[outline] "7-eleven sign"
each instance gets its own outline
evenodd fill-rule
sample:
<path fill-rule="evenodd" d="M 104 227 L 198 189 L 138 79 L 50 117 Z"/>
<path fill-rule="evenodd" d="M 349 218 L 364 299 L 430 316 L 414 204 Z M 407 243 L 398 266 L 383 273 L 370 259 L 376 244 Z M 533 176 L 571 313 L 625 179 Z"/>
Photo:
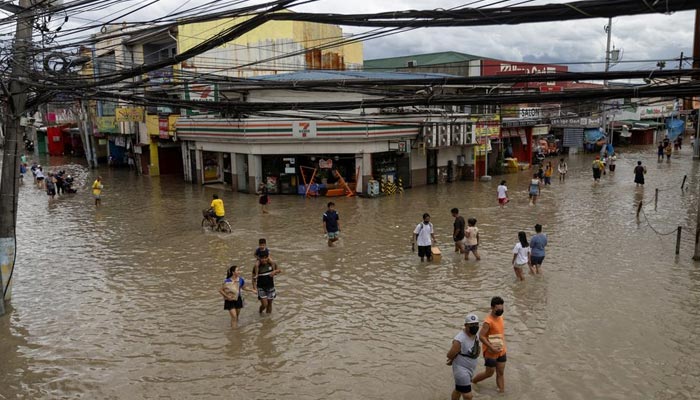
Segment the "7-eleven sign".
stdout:
<path fill-rule="evenodd" d="M 300 121 L 296 122 L 293 122 L 293 137 L 302 139 L 307 138 L 315 138 L 317 133 L 316 121 Z"/>

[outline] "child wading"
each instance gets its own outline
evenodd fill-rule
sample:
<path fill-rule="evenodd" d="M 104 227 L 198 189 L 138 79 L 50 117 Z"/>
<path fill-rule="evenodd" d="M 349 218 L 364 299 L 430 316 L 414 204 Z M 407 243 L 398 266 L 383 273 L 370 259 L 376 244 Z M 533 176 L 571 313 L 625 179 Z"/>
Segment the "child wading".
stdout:
<path fill-rule="evenodd" d="M 508 198 L 507 193 L 508 189 L 506 185 L 506 181 L 502 180 L 500 184 L 497 188 L 498 203 L 499 203 L 500 208 L 504 208 L 505 204 L 508 203 Z"/>
<path fill-rule="evenodd" d="M 465 238 L 466 242 L 465 251 L 465 260 L 469 260 L 469 253 L 472 252 L 477 260 L 481 259 L 478 251 L 478 247 L 480 239 L 479 233 L 479 229 L 475 226 L 478 221 L 474 218 L 470 218 L 467 220 L 468 226 L 465 232 Z"/>

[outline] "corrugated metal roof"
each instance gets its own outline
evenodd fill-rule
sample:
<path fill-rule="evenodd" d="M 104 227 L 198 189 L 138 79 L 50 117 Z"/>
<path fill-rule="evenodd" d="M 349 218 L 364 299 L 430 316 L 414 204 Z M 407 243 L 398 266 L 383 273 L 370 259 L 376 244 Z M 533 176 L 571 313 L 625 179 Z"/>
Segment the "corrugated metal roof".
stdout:
<path fill-rule="evenodd" d="M 410 55 L 406 56 L 369 60 L 365 60 L 363 63 L 365 70 L 380 70 L 385 69 L 408 68 L 408 62 L 413 62 L 415 67 L 423 67 L 433 65 L 437 65 L 486 59 L 484 57 L 463 53 L 449 51 L 444 52 Z"/>
<path fill-rule="evenodd" d="M 319 70 L 305 70 L 291 73 L 261 76 L 256 77 L 250 80 L 281 81 L 333 81 L 356 80 L 383 80 L 420 79 L 434 79 L 454 77 L 460 77 L 455 75 L 432 73 L 414 73 L 392 72 L 345 71 Z"/>

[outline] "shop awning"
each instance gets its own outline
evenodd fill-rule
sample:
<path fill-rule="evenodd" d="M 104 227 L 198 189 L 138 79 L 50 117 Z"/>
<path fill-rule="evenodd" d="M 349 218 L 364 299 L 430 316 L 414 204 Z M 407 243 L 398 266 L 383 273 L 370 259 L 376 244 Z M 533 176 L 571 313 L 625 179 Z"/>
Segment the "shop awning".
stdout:
<path fill-rule="evenodd" d="M 629 127 L 648 128 L 652 128 L 665 127 L 665 124 L 649 120 L 620 120 L 614 122 L 626 124 L 631 126 Z"/>

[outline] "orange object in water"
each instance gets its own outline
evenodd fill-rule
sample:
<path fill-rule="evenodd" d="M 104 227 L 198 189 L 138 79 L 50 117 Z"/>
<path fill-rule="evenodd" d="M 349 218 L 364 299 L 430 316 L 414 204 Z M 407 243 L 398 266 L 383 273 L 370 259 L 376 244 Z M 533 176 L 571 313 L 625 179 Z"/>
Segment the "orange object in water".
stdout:
<path fill-rule="evenodd" d="M 344 196 L 345 194 L 345 189 L 339 188 L 341 189 L 331 189 L 327 190 L 326 196 L 329 197 L 333 197 Z"/>

